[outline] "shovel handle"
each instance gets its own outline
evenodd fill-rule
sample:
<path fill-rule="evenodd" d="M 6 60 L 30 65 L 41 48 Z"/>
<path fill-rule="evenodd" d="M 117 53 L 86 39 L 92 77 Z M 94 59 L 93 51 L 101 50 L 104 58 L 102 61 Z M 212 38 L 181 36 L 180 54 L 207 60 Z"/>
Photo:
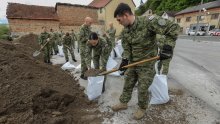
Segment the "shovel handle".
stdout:
<path fill-rule="evenodd" d="M 130 64 L 127 65 L 122 67 L 123 68 L 127 68 L 132 67 L 137 65 L 142 64 L 146 62 L 147 62 L 159 59 L 161 57 L 157 56 L 156 57 L 148 58 L 150 59 L 145 59 L 141 61 Z"/>
<path fill-rule="evenodd" d="M 155 56 L 157 57 L 148 58 L 150 59 L 145 59 L 141 61 L 130 64 L 127 65 L 122 67 L 123 68 L 127 68 L 135 66 L 143 63 L 151 61 L 156 60 L 160 58 L 159 56 Z M 114 72 L 118 71 L 120 69 L 112 69 L 112 70 L 100 73 L 99 75 L 104 75 Z"/>
<path fill-rule="evenodd" d="M 39 51 L 41 51 L 50 41 L 51 40 L 48 41 L 41 47 Z"/>

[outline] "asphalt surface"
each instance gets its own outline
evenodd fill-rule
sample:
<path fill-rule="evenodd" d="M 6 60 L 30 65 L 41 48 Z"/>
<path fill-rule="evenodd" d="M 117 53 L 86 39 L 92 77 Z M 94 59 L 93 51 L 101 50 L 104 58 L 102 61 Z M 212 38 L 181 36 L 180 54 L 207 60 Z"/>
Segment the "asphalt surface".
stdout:
<path fill-rule="evenodd" d="M 194 37 L 196 41 L 213 41 L 220 42 L 220 36 L 194 36 L 196 37 L 192 36 L 184 35 L 180 35 L 179 38 L 180 39 L 194 40 Z"/>
<path fill-rule="evenodd" d="M 220 46 L 220 42 L 219 42 L 214 39 L 210 42 L 203 39 L 203 41 L 199 42 L 198 41 L 194 42 L 190 39 L 191 37 L 184 36 L 180 36 L 177 42 L 176 48 L 175 48 L 173 60 L 171 62 L 168 81 L 170 89 L 180 89 L 184 91 L 184 96 L 174 96 L 170 94 L 171 99 L 179 98 L 177 101 L 172 103 L 179 105 L 176 107 L 182 110 L 180 111 L 172 111 L 173 109 L 168 107 L 169 112 L 166 112 L 166 110 L 161 110 L 160 113 L 165 113 L 166 117 L 162 114 L 155 113 L 151 113 L 152 106 L 146 113 L 151 115 L 146 115 L 145 119 L 139 121 L 135 121 L 132 117 L 132 113 L 137 109 L 137 88 L 134 88 L 131 101 L 129 103 L 129 109 L 119 112 L 113 113 L 110 107 L 115 104 L 119 102 L 119 98 L 121 94 L 123 87 L 124 82 L 124 78 L 119 76 L 114 76 L 108 75 L 105 86 L 107 90 L 102 94 L 98 100 L 100 111 L 105 112 L 111 115 L 104 118 L 104 123 L 138 123 L 143 124 L 153 116 L 160 118 L 168 119 L 168 122 L 176 123 L 180 121 L 182 123 L 179 119 L 185 115 L 187 121 L 191 124 L 199 123 L 202 124 L 214 123 L 218 123 L 220 118 L 219 105 L 220 95 L 219 80 L 219 76 L 220 72 L 217 65 L 218 65 L 220 59 L 218 47 Z M 85 94 L 87 90 L 88 81 L 83 80 L 79 78 L 80 74 L 80 69 L 76 69 L 71 72 L 78 80 L 81 86 L 85 87 Z M 52 60 L 53 64 L 64 64 L 65 62 L 64 57 L 57 56 L 53 56 Z M 80 64 L 80 59 L 79 55 L 75 49 L 75 54 L 78 61 L 76 63 L 70 62 L 77 66 Z M 205 57 L 210 57 L 209 59 L 205 59 Z M 158 120 L 154 120 L 155 124 Z"/>
<path fill-rule="evenodd" d="M 194 42 L 192 36 L 180 36 L 177 41 L 176 47 L 175 47 L 173 60 L 171 61 L 169 75 L 191 92 L 196 96 L 198 97 L 215 109 L 220 112 L 220 68 L 219 63 L 220 65 L 220 37 L 214 37 L 206 36 L 196 37 L 196 39 Z"/>

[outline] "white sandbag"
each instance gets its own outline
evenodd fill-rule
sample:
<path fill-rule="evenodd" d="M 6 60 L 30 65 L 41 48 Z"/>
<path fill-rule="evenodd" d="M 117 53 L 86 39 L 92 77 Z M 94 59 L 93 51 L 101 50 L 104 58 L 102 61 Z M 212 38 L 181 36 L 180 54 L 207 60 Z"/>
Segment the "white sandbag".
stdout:
<path fill-rule="evenodd" d="M 117 62 L 113 59 L 111 58 L 113 57 L 109 57 L 108 59 L 107 66 L 106 67 L 107 71 L 111 70 L 117 66 Z M 110 73 L 109 75 L 116 76 L 120 76 L 120 75 L 119 71 L 115 71 L 117 72 Z"/>
<path fill-rule="evenodd" d="M 75 69 L 76 67 L 72 64 L 70 62 L 66 62 L 61 68 L 64 70 L 66 70 Z"/>
<path fill-rule="evenodd" d="M 122 58 L 122 54 L 124 50 L 122 46 L 122 43 L 121 42 L 123 41 L 119 40 L 118 39 L 117 44 L 114 49 L 118 58 Z"/>
<path fill-rule="evenodd" d="M 93 61 L 91 61 L 91 68 L 95 68 L 94 65 Z"/>
<path fill-rule="evenodd" d="M 58 53 L 59 51 L 58 55 L 63 57 L 64 55 L 63 49 L 63 45 L 59 46 L 61 45 L 58 45 Z"/>
<path fill-rule="evenodd" d="M 122 55 L 122 54 L 124 50 L 120 41 L 117 45 L 118 48 L 121 55 Z"/>
<path fill-rule="evenodd" d="M 76 65 L 75 71 L 77 72 L 81 72 L 81 65 L 80 63 L 77 67 Z"/>
<path fill-rule="evenodd" d="M 77 67 L 76 65 L 76 69 L 81 69 L 81 65 L 80 63 Z"/>
<path fill-rule="evenodd" d="M 153 82 L 149 88 L 148 90 L 152 93 L 151 94 L 150 104 L 163 104 L 168 102 L 169 100 L 168 88 L 167 81 L 167 76 L 162 74 L 158 74 L 158 72 L 159 72 L 157 68 L 158 63 L 157 61 L 155 65 L 156 75 L 154 77 Z"/>
<path fill-rule="evenodd" d="M 104 76 L 99 76 L 95 77 L 88 77 L 88 82 L 87 91 L 87 95 L 89 100 L 93 100 L 100 96 L 102 92 L 102 89 L 104 80 Z"/>
<path fill-rule="evenodd" d="M 168 90 L 167 81 L 167 76 L 165 75 L 160 75 L 156 74 L 153 81 L 152 85 L 149 88 L 150 93 L 151 91 L 151 95 L 150 104 L 163 104 L 168 102 L 169 100 Z"/>
<path fill-rule="evenodd" d="M 114 49 L 116 53 L 117 57 L 118 58 L 122 58 L 122 55 L 120 51 L 119 50 L 118 46 L 117 45 Z"/>
<path fill-rule="evenodd" d="M 113 58 L 115 58 L 115 55 L 114 50 L 113 48 L 110 54 L 110 57 Z"/>

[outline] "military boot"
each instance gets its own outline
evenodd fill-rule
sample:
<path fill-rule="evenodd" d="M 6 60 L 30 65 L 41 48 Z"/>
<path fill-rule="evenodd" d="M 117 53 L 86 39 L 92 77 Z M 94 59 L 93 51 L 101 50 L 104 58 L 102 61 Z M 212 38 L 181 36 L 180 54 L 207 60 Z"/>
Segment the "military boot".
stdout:
<path fill-rule="evenodd" d="M 146 109 L 143 109 L 139 108 L 133 115 L 135 120 L 139 120 L 139 119 L 143 118 L 144 114 L 145 116 Z"/>
<path fill-rule="evenodd" d="M 116 111 L 123 110 L 127 109 L 128 105 L 127 107 L 127 103 L 119 103 L 111 107 L 113 111 Z"/>

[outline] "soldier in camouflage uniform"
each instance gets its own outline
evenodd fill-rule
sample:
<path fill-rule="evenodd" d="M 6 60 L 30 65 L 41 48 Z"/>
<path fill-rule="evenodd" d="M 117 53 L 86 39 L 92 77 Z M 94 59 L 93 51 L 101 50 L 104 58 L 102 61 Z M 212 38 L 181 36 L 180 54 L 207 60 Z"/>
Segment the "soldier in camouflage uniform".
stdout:
<path fill-rule="evenodd" d="M 69 51 L 71 55 L 73 61 L 76 62 L 78 61 L 75 59 L 75 57 L 73 47 L 74 42 L 73 44 L 74 41 L 71 36 L 70 36 L 68 32 L 67 32 L 63 39 L 63 50 L 65 57 L 66 62 L 68 62 L 69 61 L 68 52 Z"/>
<path fill-rule="evenodd" d="M 51 39 L 50 38 L 51 42 L 51 55 L 53 55 L 53 50 L 55 54 L 55 56 L 58 52 L 58 40 L 57 42 L 58 38 L 58 35 L 52 30 L 54 29 L 50 29 L 50 33 Z"/>
<path fill-rule="evenodd" d="M 116 55 L 116 53 L 114 49 L 115 45 L 115 38 L 116 30 L 113 26 L 113 23 L 111 23 L 109 24 L 110 28 L 111 29 L 108 29 L 104 35 L 106 38 L 106 35 L 109 39 L 110 43 L 109 44 L 109 48 L 110 52 L 109 52 L 110 54 L 113 49 L 114 55 Z"/>
<path fill-rule="evenodd" d="M 88 40 L 89 36 L 91 32 L 91 30 L 92 18 L 88 17 L 86 17 L 85 20 L 85 22 L 81 27 L 79 35 L 80 50 L 81 64 L 81 76 L 79 76 L 83 79 L 87 80 L 87 77 L 84 76 L 84 73 L 88 70 L 85 62 L 85 54 L 86 44 Z"/>
<path fill-rule="evenodd" d="M 98 35 L 94 32 L 93 31 L 90 35 L 89 40 L 87 43 L 86 49 L 85 52 L 86 53 L 85 56 L 85 61 L 88 69 L 91 69 L 91 60 L 93 60 L 94 65 L 95 69 L 102 69 L 100 70 L 104 71 L 106 70 L 106 66 L 109 55 L 109 47 L 106 40 L 104 38 L 98 37 Z M 93 52 L 93 56 L 92 54 Z"/>
<path fill-rule="evenodd" d="M 39 35 L 38 40 L 39 38 L 39 43 L 41 46 L 42 48 L 43 46 L 46 42 L 48 42 L 45 46 L 42 51 L 43 51 L 44 55 L 44 62 L 47 63 L 51 63 L 50 60 L 51 55 L 50 57 L 51 49 L 50 38 L 50 34 L 47 32 L 47 28 L 46 27 L 42 27 L 44 31 Z"/>
<path fill-rule="evenodd" d="M 71 36 L 73 40 L 73 48 L 75 48 L 75 41 L 77 41 L 77 37 L 75 33 L 74 34 L 74 30 L 71 30 Z"/>
<path fill-rule="evenodd" d="M 150 18 L 142 17 L 135 17 L 132 12 L 130 7 L 126 4 L 122 3 L 118 5 L 115 11 L 114 16 L 120 24 L 124 26 L 124 28 L 121 34 L 122 41 L 122 45 L 124 49 L 123 58 L 121 64 L 119 68 L 121 71 L 125 70 L 120 68 L 130 63 L 136 62 L 146 58 L 150 58 L 156 56 L 158 51 L 158 46 L 161 50 L 159 55 L 161 60 L 165 60 L 163 59 L 171 58 L 172 54 L 172 49 L 174 48 L 173 43 L 177 39 L 179 26 L 171 21 L 163 19 L 163 18 L 155 16 L 151 16 Z M 138 81 L 138 104 L 139 108 L 134 114 L 134 119 L 141 119 L 144 115 L 147 107 L 148 95 L 148 89 L 152 82 L 154 77 L 155 73 L 154 67 L 155 61 L 150 62 L 135 66 L 127 69 L 124 76 L 125 80 L 123 91 L 120 97 L 120 103 L 112 106 L 113 111 L 124 110 L 122 109 L 127 109 L 127 104 L 131 98 L 132 92 L 135 85 Z M 163 42 L 156 42 L 156 34 L 163 36 L 165 38 Z"/>
<path fill-rule="evenodd" d="M 111 42 L 113 44 L 111 45 L 113 49 L 115 46 L 115 38 L 116 30 L 113 26 L 113 23 L 111 23 L 109 24 L 110 28 L 105 32 L 109 35 L 110 39 Z"/>

